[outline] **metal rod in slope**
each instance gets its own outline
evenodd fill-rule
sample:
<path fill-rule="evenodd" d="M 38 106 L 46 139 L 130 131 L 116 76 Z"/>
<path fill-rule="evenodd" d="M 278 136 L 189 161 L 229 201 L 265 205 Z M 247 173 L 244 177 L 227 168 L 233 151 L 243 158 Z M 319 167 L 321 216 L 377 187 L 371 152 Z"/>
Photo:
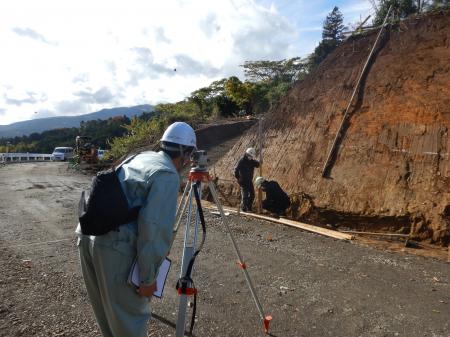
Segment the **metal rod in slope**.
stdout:
<path fill-rule="evenodd" d="M 262 152 L 263 150 L 263 144 L 262 137 L 263 139 L 262 132 L 262 125 L 263 117 L 259 117 L 258 126 L 258 137 L 259 157 L 259 161 L 260 165 L 259 170 L 259 176 L 263 177 L 263 166 L 262 168 L 263 162 Z M 258 189 L 258 193 L 257 204 L 258 202 L 257 208 L 258 214 L 262 214 L 262 190 Z"/>
<path fill-rule="evenodd" d="M 359 88 L 362 79 L 366 71 L 375 50 L 382 32 L 383 31 L 392 8 L 392 4 L 389 8 L 385 18 L 378 34 L 371 50 L 366 61 L 362 70 L 359 76 L 351 97 L 349 101 L 339 128 L 327 157 L 326 161 L 322 170 L 322 177 L 326 177 L 328 174 L 331 167 L 332 158 L 337 150 L 337 146 L 338 142 L 342 136 L 342 130 L 344 126 L 348 116 L 353 100 Z"/>

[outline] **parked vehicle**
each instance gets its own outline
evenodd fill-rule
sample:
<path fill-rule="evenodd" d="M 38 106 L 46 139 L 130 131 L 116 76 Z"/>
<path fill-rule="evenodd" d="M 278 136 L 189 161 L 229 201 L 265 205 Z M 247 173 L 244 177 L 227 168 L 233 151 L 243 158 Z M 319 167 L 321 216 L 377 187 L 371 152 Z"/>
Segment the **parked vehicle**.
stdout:
<path fill-rule="evenodd" d="M 65 161 L 72 158 L 74 154 L 73 153 L 73 148 L 71 147 L 56 147 L 53 152 L 52 155 L 52 160 L 59 161 Z"/>

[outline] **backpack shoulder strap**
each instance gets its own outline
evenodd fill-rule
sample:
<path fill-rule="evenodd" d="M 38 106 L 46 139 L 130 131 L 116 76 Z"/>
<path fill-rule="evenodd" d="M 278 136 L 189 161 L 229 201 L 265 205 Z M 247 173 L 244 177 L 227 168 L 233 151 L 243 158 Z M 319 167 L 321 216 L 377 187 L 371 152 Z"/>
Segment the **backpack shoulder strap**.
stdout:
<path fill-rule="evenodd" d="M 137 153 L 133 155 L 131 155 L 131 156 L 127 158 L 117 166 L 115 168 L 116 173 L 123 165 L 128 163 L 129 162 L 138 155 L 141 153 Z"/>

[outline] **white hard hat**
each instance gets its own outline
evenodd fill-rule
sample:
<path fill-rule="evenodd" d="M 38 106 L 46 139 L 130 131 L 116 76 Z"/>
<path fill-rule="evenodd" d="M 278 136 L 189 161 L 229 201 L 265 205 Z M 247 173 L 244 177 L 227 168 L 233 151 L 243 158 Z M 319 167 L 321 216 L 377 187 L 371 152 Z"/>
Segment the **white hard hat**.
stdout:
<path fill-rule="evenodd" d="M 262 183 L 266 180 L 262 177 L 259 176 L 255 178 L 255 186 L 258 188 L 260 188 L 262 184 Z"/>
<path fill-rule="evenodd" d="M 252 147 L 248 148 L 247 148 L 245 152 L 248 155 L 253 158 L 257 157 L 256 156 L 256 150 Z"/>
<path fill-rule="evenodd" d="M 188 124 L 184 122 L 175 122 L 168 127 L 165 131 L 160 141 L 163 142 L 168 142 L 190 147 L 196 147 L 196 136 L 194 131 L 192 127 Z"/>

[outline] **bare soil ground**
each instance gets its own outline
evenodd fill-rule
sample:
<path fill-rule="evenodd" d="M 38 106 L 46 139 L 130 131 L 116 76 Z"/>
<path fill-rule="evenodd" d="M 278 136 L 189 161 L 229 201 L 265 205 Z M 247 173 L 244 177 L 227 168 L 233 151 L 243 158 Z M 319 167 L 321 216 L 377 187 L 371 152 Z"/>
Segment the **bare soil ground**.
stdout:
<path fill-rule="evenodd" d="M 293 336 L 372 336 L 423 336 L 450 337 L 450 264 L 437 259 L 388 252 L 358 243 L 346 243 L 263 221 L 229 216 L 228 220 L 245 260 L 266 312 L 274 317 L 271 327 L 271 334 L 278 337 Z M 11 164 L 0 169 L 0 336 L 100 336 L 86 294 L 79 266 L 74 235 L 77 201 L 81 190 L 89 185 L 90 177 L 67 170 L 67 164 L 61 163 Z M 226 232 L 217 217 L 206 212 L 208 230 L 206 243 L 196 262 L 194 278 L 199 289 L 198 321 L 194 332 L 195 336 L 263 336 L 262 326 L 240 269 L 236 267 L 234 253 Z M 173 324 L 176 320 L 177 300 L 174 285 L 178 275 L 182 244 L 180 232 L 171 253 L 173 264 L 163 299 L 151 301 L 155 318 L 149 326 L 149 336 L 174 336 Z"/>

